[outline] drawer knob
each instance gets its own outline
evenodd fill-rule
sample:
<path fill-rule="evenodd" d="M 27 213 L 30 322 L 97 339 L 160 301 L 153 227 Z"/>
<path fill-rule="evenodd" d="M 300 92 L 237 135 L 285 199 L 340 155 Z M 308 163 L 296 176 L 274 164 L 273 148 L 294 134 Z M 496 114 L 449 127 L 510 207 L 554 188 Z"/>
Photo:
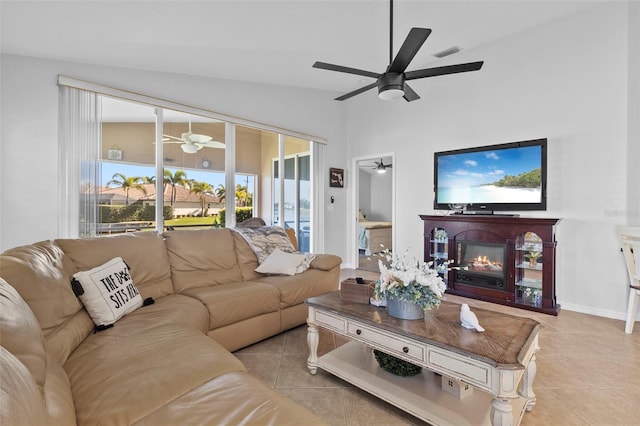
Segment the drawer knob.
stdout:
<path fill-rule="evenodd" d="M 357 336 L 358 334 L 359 336 L 362 332 L 362 330 L 358 329 L 356 331 Z"/>
<path fill-rule="evenodd" d="M 405 347 L 402 348 L 402 349 L 404 353 L 408 353 L 409 352 L 409 348 L 405 346 Z"/>

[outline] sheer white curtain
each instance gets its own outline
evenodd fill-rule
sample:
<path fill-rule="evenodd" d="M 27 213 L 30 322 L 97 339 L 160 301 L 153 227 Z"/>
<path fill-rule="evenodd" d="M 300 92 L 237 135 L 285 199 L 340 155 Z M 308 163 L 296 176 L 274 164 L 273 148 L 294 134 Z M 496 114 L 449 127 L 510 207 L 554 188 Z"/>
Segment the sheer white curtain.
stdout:
<path fill-rule="evenodd" d="M 100 176 L 99 162 L 101 150 L 100 96 L 94 92 L 61 85 L 59 100 L 59 227 L 58 234 L 61 238 L 83 238 L 95 236 L 97 224 L 99 220 L 98 203 Z"/>

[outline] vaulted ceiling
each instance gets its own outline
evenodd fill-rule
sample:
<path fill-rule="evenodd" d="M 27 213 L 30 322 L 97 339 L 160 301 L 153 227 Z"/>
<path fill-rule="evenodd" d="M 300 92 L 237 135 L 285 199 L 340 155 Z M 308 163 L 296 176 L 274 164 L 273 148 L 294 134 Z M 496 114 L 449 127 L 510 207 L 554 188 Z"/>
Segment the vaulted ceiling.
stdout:
<path fill-rule="evenodd" d="M 0 3 L 1 53 L 49 58 L 70 61 L 319 89 L 341 92 L 350 91 L 372 81 L 356 76 L 315 69 L 311 65 L 317 60 L 379 72 L 383 72 L 389 61 L 389 1 L 330 0 L 134 1 L 2 1 Z M 433 54 L 454 46 L 469 50 L 481 45 L 572 14 L 576 14 L 599 3 L 595 1 L 529 1 L 523 0 L 469 1 L 395 0 L 394 17 L 394 53 L 413 26 L 431 28 L 433 32 L 410 66 L 409 70 L 438 65 Z"/>

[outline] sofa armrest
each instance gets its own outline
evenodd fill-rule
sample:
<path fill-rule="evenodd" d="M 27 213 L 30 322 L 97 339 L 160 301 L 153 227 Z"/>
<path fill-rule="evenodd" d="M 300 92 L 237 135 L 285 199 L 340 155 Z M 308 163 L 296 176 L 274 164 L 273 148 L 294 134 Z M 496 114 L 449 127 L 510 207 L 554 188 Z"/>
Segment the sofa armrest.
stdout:
<path fill-rule="evenodd" d="M 339 266 L 343 260 L 339 256 L 328 254 L 317 254 L 313 260 L 310 265 L 311 268 L 316 269 L 327 271 Z"/>

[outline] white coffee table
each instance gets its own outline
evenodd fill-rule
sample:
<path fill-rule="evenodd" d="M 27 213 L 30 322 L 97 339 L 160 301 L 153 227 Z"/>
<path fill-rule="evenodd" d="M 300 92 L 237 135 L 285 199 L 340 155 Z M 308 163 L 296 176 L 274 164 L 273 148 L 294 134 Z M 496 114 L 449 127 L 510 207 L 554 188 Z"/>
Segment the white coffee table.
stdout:
<path fill-rule="evenodd" d="M 459 321 L 460 305 L 443 301 L 439 309 L 426 312 L 424 320 L 401 320 L 388 316 L 386 309 L 364 304 L 341 301 L 339 291 L 305 300 L 308 306 L 308 367 L 312 375 L 320 368 L 433 425 L 518 425 L 525 411 L 530 411 L 535 404 L 535 394 L 532 388 L 536 370 L 535 362 L 540 324 L 534 320 L 480 309 L 473 309 L 486 331 L 482 333 L 462 328 Z M 412 377 L 399 377 L 385 371 L 379 367 L 372 353 L 373 348 L 423 367 L 423 373 Z M 316 354 L 319 341 L 318 326 L 350 338 L 350 342 L 320 357 Z M 454 382 L 473 386 L 477 391 L 463 398 L 458 398 L 442 390 L 440 374 Z"/>

